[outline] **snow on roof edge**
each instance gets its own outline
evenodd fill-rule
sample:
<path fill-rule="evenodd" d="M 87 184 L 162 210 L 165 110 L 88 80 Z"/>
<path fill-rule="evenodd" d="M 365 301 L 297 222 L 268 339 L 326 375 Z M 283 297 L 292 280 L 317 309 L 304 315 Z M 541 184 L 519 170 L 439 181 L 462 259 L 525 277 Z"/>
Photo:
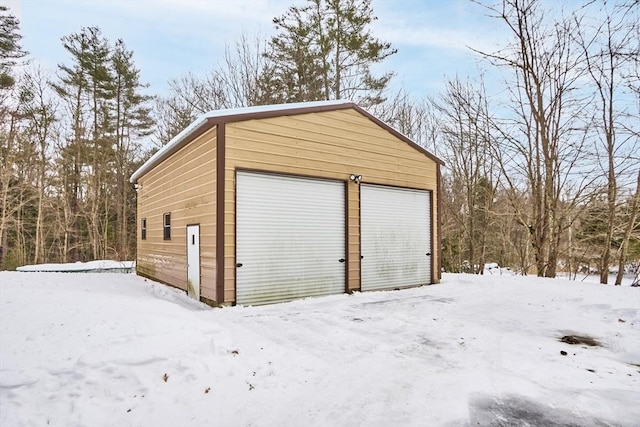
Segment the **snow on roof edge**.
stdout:
<path fill-rule="evenodd" d="M 155 153 L 141 166 L 133 173 L 129 179 L 130 183 L 135 183 L 137 179 L 153 167 L 166 153 L 183 140 L 194 131 L 205 123 L 206 123 L 207 119 L 206 115 L 202 115 L 193 122 L 173 138 L 165 145 L 163 146 Z"/>
<path fill-rule="evenodd" d="M 277 104 L 227 109 L 212 110 L 200 116 L 162 147 L 131 175 L 129 182 L 134 183 L 144 174 L 150 170 L 167 152 L 171 150 L 210 119 L 239 115 L 262 113 L 274 111 L 283 111 L 318 107 L 348 105 L 358 105 L 350 100 L 328 100 L 326 101 L 317 101 L 282 104 Z"/>
<path fill-rule="evenodd" d="M 290 110 L 311 108 L 329 106 L 334 106 L 355 104 L 354 101 L 341 99 L 342 100 L 335 100 L 315 101 L 281 104 L 277 104 L 227 109 L 213 110 L 206 113 L 205 116 L 208 118 L 224 117 L 236 115 L 261 113 L 275 111 L 286 111 Z"/>

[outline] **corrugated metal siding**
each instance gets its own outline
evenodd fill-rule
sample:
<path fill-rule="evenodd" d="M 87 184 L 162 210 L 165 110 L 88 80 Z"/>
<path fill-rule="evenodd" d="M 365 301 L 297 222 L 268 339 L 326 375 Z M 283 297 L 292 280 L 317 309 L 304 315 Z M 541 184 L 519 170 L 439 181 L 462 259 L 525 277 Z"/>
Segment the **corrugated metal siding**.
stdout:
<path fill-rule="evenodd" d="M 250 305 L 287 301 L 303 297 L 345 293 L 345 199 L 343 182 L 309 179 L 278 175 L 254 173 L 239 171 L 236 178 L 236 262 L 243 265 L 237 268 L 237 304 Z"/>
<path fill-rule="evenodd" d="M 215 264 L 216 220 L 215 216 L 216 198 L 216 129 L 214 128 L 199 137 L 148 172 L 138 180 L 140 187 L 138 191 L 138 228 L 141 218 L 147 218 L 147 240 L 137 239 L 137 269 L 140 273 L 185 290 L 187 289 L 187 270 L 186 229 L 187 224 L 200 223 L 201 254 L 201 295 L 215 301 Z M 171 241 L 163 241 L 162 218 L 164 212 L 171 212 Z"/>
<path fill-rule="evenodd" d="M 429 191 L 422 191 L 381 186 L 361 185 L 361 205 L 362 285 L 362 291 L 400 288 L 431 283 L 431 238 L 430 233 L 431 199 Z"/>
<path fill-rule="evenodd" d="M 436 163 L 354 110 L 336 111 L 280 117 L 231 123 L 226 125 L 225 188 L 225 282 L 224 287 L 225 301 L 233 303 L 235 295 L 235 173 L 238 168 L 308 176 L 346 181 L 350 173 L 363 174 L 363 182 L 431 190 L 437 189 L 437 174 Z M 349 238 L 349 264 L 348 289 L 353 290 L 360 288 L 359 199 L 358 185 L 349 184 L 348 228 Z M 434 211 L 433 226 L 437 233 L 437 219 Z M 434 190 L 434 204 L 438 194 Z"/>

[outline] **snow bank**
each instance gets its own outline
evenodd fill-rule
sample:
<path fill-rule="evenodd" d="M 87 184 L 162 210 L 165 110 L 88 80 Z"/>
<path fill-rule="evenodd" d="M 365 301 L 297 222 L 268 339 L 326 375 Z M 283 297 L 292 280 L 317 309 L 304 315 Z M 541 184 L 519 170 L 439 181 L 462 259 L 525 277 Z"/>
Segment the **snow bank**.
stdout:
<path fill-rule="evenodd" d="M 0 425 L 129 426 L 197 426 L 201 425 L 246 426 L 355 426 L 597 425 L 638 426 L 640 415 L 640 289 L 530 277 L 454 275 L 444 274 L 443 284 L 399 291 L 339 295 L 268 306 L 213 309 L 187 298 L 183 292 L 131 275 L 0 272 Z M 559 338 L 571 334 L 589 335 L 602 344 L 597 347 L 562 343 Z"/>
<path fill-rule="evenodd" d="M 135 261 L 96 260 L 88 262 L 39 264 L 18 267 L 16 270 L 22 272 L 100 272 L 116 272 L 120 273 L 125 272 L 132 272 L 135 268 Z"/>

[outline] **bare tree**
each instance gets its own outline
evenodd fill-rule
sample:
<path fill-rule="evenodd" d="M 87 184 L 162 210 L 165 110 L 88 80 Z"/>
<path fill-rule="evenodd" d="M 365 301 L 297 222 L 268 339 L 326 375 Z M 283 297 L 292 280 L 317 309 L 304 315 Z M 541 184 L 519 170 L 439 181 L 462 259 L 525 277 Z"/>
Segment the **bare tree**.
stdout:
<path fill-rule="evenodd" d="M 20 166 L 18 162 L 21 155 L 18 139 L 19 115 L 19 105 L 11 105 L 11 100 L 4 101 L 1 106 L 0 125 L 0 269 L 6 268 L 9 246 L 9 229 L 16 226 L 16 215 L 19 211 L 24 200 L 20 195 L 21 188 L 20 183 L 17 179 L 16 172 Z"/>
<path fill-rule="evenodd" d="M 514 80 L 507 83 L 511 98 L 511 116 L 494 123 L 501 140 L 496 151 L 507 187 L 514 190 L 526 188 L 531 199 L 527 213 L 518 206 L 513 206 L 521 224 L 529 231 L 538 276 L 555 277 L 562 235 L 576 213 L 575 207 L 581 203 L 586 190 L 590 188 L 590 166 L 584 162 L 586 131 L 578 122 L 588 101 L 579 89 L 581 55 L 573 49 L 572 36 L 580 19 L 562 17 L 554 18 L 544 9 L 545 3 L 535 0 L 503 0 L 501 7 L 483 6 L 507 27 L 514 39 L 508 47 L 495 53 L 478 52 L 494 65 L 504 67 L 510 72 Z"/>
<path fill-rule="evenodd" d="M 638 170 L 635 194 L 631 198 L 629 202 L 629 212 L 628 219 L 622 238 L 618 258 L 618 271 L 616 277 L 615 285 L 620 286 L 622 283 L 623 276 L 625 271 L 625 265 L 626 257 L 629 246 L 630 238 L 634 230 L 637 230 L 640 225 L 638 222 L 640 207 L 640 170 Z"/>
<path fill-rule="evenodd" d="M 431 151 L 433 154 L 438 155 L 439 151 L 439 143 L 441 134 L 439 113 L 432 103 L 429 99 L 417 100 L 412 99 L 407 91 L 403 87 L 383 103 L 371 106 L 370 111 L 421 146 Z"/>
<path fill-rule="evenodd" d="M 627 87 L 633 59 L 638 57 L 639 49 L 638 24 L 626 16 L 635 14 L 630 5 L 622 6 L 616 5 L 612 8 L 603 0 L 596 16 L 604 16 L 603 20 L 592 25 L 576 25 L 575 38 L 584 55 L 584 73 L 589 76 L 595 93 L 593 105 L 596 106 L 593 118 L 597 140 L 597 152 L 601 148 L 604 155 L 597 157 L 605 179 L 605 193 L 607 209 L 605 221 L 606 226 L 599 266 L 601 283 L 606 284 L 608 280 L 612 246 L 616 224 L 616 212 L 618 208 L 618 177 L 626 174 L 633 162 L 630 162 L 632 154 L 639 149 L 638 143 L 637 130 L 629 132 L 628 126 L 634 127 L 633 122 L 626 126 L 631 112 L 627 101 L 629 97 L 624 92 Z M 640 118 L 636 115 L 635 122 Z"/>
<path fill-rule="evenodd" d="M 484 270 L 487 252 L 487 241 L 497 183 L 499 179 L 498 169 L 493 167 L 490 147 L 492 142 L 487 95 L 481 78 L 478 83 L 461 81 L 457 78 L 446 82 L 445 93 L 432 103 L 440 114 L 440 128 L 445 148 L 443 155 L 449 171 L 452 188 L 457 194 L 451 194 L 459 199 L 460 203 L 450 206 L 445 200 L 445 209 L 452 207 L 447 212 L 447 217 L 453 219 L 459 215 L 460 222 L 454 227 L 462 241 L 465 257 L 472 272 L 481 274 Z"/>
<path fill-rule="evenodd" d="M 33 184 L 36 188 L 37 213 L 35 227 L 34 252 L 32 262 L 37 264 L 45 259 L 45 220 L 46 214 L 45 209 L 47 190 L 50 186 L 49 177 L 51 170 L 49 159 L 52 152 L 52 145 L 51 136 L 56 118 L 57 105 L 51 93 L 46 71 L 41 68 L 35 68 L 26 72 L 21 83 L 21 94 L 24 103 L 23 110 L 23 116 L 26 122 L 25 137 L 33 141 L 35 157 L 33 163 L 36 174 Z"/>
<path fill-rule="evenodd" d="M 155 138 L 159 145 L 164 145 L 195 119 L 199 115 L 209 111 L 224 108 L 234 108 L 246 106 L 268 104 L 272 102 L 270 88 L 266 87 L 267 81 L 264 77 L 264 73 L 268 72 L 268 60 L 262 53 L 265 47 L 259 35 L 252 39 L 244 32 L 238 41 L 226 47 L 223 61 L 217 65 L 203 76 L 199 76 L 192 73 L 170 81 L 170 95 L 156 99 L 156 124 Z"/>

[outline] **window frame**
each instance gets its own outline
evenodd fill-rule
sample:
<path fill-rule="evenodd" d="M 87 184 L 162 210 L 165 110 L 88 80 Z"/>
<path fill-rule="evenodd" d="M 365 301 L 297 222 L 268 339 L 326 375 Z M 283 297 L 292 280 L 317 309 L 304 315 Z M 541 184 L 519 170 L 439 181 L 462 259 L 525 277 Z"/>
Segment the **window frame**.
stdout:
<path fill-rule="evenodd" d="M 141 240 L 146 240 L 147 238 L 147 221 L 146 217 L 141 219 Z"/>
<path fill-rule="evenodd" d="M 171 214 L 172 213 L 168 212 L 163 214 L 163 240 L 168 241 L 172 240 L 171 239 Z"/>

